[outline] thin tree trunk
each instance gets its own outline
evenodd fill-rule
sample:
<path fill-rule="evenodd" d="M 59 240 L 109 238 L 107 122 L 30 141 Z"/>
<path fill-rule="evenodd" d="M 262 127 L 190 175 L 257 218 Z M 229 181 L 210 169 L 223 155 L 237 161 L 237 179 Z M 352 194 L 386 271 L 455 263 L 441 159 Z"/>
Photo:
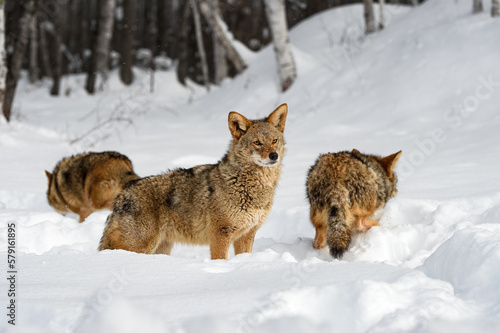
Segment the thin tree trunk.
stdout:
<path fill-rule="evenodd" d="M 158 33 L 157 34 L 157 38 L 156 43 L 158 50 L 158 54 L 161 54 L 167 50 L 165 50 L 166 28 L 166 2 L 162 0 L 157 1 L 157 12 L 156 16 Z"/>
<path fill-rule="evenodd" d="M 368 34 L 372 33 L 376 31 L 375 20 L 375 18 L 373 6 L 373 0 L 364 0 L 364 8 L 365 28 L 365 33 Z"/>
<path fill-rule="evenodd" d="M 46 29 L 45 27 L 46 23 L 45 21 L 39 21 L 39 31 L 40 45 L 41 65 L 43 72 L 47 77 L 52 78 L 53 75 L 52 72 L 49 59 L 49 46 L 48 48 Z"/>
<path fill-rule="evenodd" d="M 55 9 L 54 14 L 52 20 L 54 26 L 53 37 L 53 54 L 52 71 L 52 75 L 53 83 L 50 91 L 50 95 L 54 96 L 58 96 L 60 93 L 60 84 L 62 72 L 62 39 L 61 35 L 62 31 L 61 26 L 61 5 L 56 1 L 54 1 L 53 5 Z"/>
<path fill-rule="evenodd" d="M 178 64 L 176 74 L 177 72 L 177 78 L 180 83 L 184 85 L 186 84 L 186 79 L 188 76 L 189 67 L 188 56 L 188 38 L 189 34 L 188 27 L 189 27 L 188 22 L 191 13 L 189 3 L 185 2 L 182 9 L 182 14 L 181 18 L 180 31 L 178 41 L 179 46 L 178 49 Z"/>
<path fill-rule="evenodd" d="M 247 65 L 246 64 L 234 46 L 232 41 L 228 36 L 227 32 L 227 28 L 222 19 L 204 0 L 201 0 L 200 5 L 200 10 L 203 15 L 214 33 L 215 33 L 217 39 L 221 44 L 223 46 L 226 53 L 227 57 L 231 62 L 234 66 L 237 73 L 241 73 L 245 69 Z"/>
<path fill-rule="evenodd" d="M 38 48 L 39 50 L 38 41 L 38 28 L 37 19 L 35 15 L 30 24 L 30 39 L 29 62 L 29 79 L 30 83 L 35 83 L 38 79 Z"/>
<path fill-rule="evenodd" d="M 8 122 L 10 121 L 11 115 L 11 110 L 17 86 L 18 80 L 23 58 L 29 39 L 29 27 L 35 11 L 35 0 L 31 0 L 26 3 L 20 23 L 20 27 L 19 34 L 15 43 L 15 47 L 14 52 L 10 58 L 11 59 L 10 64 L 8 64 L 9 69 L 6 78 L 6 85 L 3 108 L 3 113 Z"/>
<path fill-rule="evenodd" d="M 183 32 L 180 29 L 183 23 L 182 8 L 181 0 L 169 0 L 166 4 L 166 31 L 162 31 L 163 37 L 163 44 L 162 48 L 166 50 L 167 56 L 173 59 L 177 59 L 180 52 L 181 45 L 177 36 Z"/>
<path fill-rule="evenodd" d="M 219 85 L 228 75 L 228 68 L 227 64 L 226 55 L 223 47 L 219 41 L 214 33 L 212 33 L 213 44 L 214 78 L 214 84 Z M 217 15 L 221 16 L 219 5 L 219 0 L 211 0 L 211 5 Z"/>
<path fill-rule="evenodd" d="M 483 5 L 482 0 L 473 0 L 473 13 L 476 13 L 483 12 Z"/>
<path fill-rule="evenodd" d="M 379 12 L 380 16 L 379 29 L 381 30 L 385 28 L 386 21 L 385 12 L 385 0 L 379 0 Z"/>
<path fill-rule="evenodd" d="M 493 17 L 495 17 L 500 16 L 500 9 L 499 0 L 492 0 L 491 15 Z"/>
<path fill-rule="evenodd" d="M 149 15 L 148 34 L 150 37 L 150 41 L 151 43 L 149 47 L 151 51 L 150 64 L 150 92 L 152 93 L 154 92 L 155 78 L 156 65 L 155 60 L 158 54 L 159 47 L 157 44 L 158 26 L 157 22 L 158 8 L 158 0 L 149 0 L 150 5 L 149 10 L 150 10 Z"/>
<path fill-rule="evenodd" d="M 122 39 L 122 46 L 120 78 L 124 84 L 129 85 L 132 83 L 133 79 L 132 64 L 133 66 L 133 28 L 134 16 L 135 0 L 124 0 L 123 6 L 124 12 L 123 24 Z"/>
<path fill-rule="evenodd" d="M 0 110 L 3 110 L 4 98 L 5 91 L 6 87 L 7 67 L 7 60 L 5 44 L 5 27 L 4 0 L 0 0 Z"/>
<path fill-rule="evenodd" d="M 93 47 L 91 63 L 86 84 L 86 89 L 90 94 L 94 94 L 97 77 L 100 76 L 101 80 L 99 90 L 102 90 L 108 78 L 108 61 L 114 21 L 114 11 L 116 4 L 116 0 L 100 0 L 97 36 Z"/>
<path fill-rule="evenodd" d="M 296 68 L 288 37 L 288 30 L 286 20 L 285 7 L 284 0 L 264 0 L 266 14 L 274 44 L 274 49 L 277 61 L 281 85 L 281 89 L 284 93 L 292 84 L 296 77 Z"/>
<path fill-rule="evenodd" d="M 199 12 L 197 6 L 196 0 L 190 0 L 190 5 L 193 13 L 193 17 L 195 29 L 195 33 L 197 44 L 197 46 L 200 58 L 202 68 L 203 78 L 204 84 L 207 90 L 210 90 L 209 86 L 208 67 L 206 54 L 203 41 L 203 37 L 201 29 L 201 24 Z"/>

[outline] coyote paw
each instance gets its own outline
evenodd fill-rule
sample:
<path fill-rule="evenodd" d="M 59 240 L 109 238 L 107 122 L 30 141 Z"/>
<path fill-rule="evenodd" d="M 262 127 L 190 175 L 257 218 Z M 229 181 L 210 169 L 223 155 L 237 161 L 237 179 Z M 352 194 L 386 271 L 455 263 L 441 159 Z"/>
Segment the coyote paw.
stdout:
<path fill-rule="evenodd" d="M 314 239 L 313 243 L 313 247 L 316 249 L 320 249 L 324 247 L 326 243 L 326 239 L 322 238 L 324 239 Z"/>
<path fill-rule="evenodd" d="M 361 232 L 365 232 L 369 230 L 371 227 L 380 225 L 377 221 L 373 220 L 368 220 L 362 219 L 357 223 L 356 227 L 357 231 Z"/>

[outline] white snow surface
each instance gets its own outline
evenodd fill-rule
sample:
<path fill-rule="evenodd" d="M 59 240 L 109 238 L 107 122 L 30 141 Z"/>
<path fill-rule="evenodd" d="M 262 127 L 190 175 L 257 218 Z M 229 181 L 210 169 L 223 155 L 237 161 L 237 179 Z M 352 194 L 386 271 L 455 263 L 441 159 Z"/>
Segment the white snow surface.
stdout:
<path fill-rule="evenodd" d="M 186 88 L 177 84 L 174 71 L 156 72 L 154 93 L 149 92 L 149 74 L 136 70 L 134 85 L 125 88 L 114 72 L 102 93 L 90 97 L 83 91 L 84 76 L 65 77 L 62 86 L 69 96 L 48 97 L 49 81 L 31 86 L 24 77 L 19 84 L 12 123 L 0 122 L 0 252 L 7 272 L 7 223 L 16 222 L 17 246 L 16 327 L 7 324 L 6 310 L 7 279 L 0 279 L 3 309 L 0 332 L 437 332 L 500 332 L 500 20 L 491 18 L 488 12 L 471 15 L 471 0 L 429 0 L 416 8 L 387 6 L 388 27 L 368 37 L 363 36 L 362 5 L 334 9 L 316 15 L 294 28 L 289 35 L 298 69 L 298 79 L 286 93 L 278 92 L 279 82 L 272 45 L 256 53 L 244 52 L 249 67 L 243 74 L 207 91 L 191 82 Z M 270 217 L 257 233 L 253 252 L 211 262 L 208 247 L 176 245 L 171 255 L 145 255 L 122 251 L 96 251 L 109 211 L 96 212 L 79 225 L 75 214 L 61 216 L 47 204 L 45 169 L 50 171 L 62 157 L 85 151 L 116 150 L 130 157 L 139 176 L 158 174 L 174 168 L 216 162 L 225 152 L 230 140 L 226 115 L 233 109 L 252 119 L 266 116 L 284 101 L 290 106 L 286 127 L 287 150 L 281 179 Z M 399 194 L 387 204 L 380 226 L 355 236 L 343 260 L 333 260 L 326 249 L 316 250 L 311 246 L 315 231 L 309 221 L 305 187 L 306 172 L 320 153 L 355 149 L 368 153 L 385 155 L 404 150 L 397 169 Z"/>

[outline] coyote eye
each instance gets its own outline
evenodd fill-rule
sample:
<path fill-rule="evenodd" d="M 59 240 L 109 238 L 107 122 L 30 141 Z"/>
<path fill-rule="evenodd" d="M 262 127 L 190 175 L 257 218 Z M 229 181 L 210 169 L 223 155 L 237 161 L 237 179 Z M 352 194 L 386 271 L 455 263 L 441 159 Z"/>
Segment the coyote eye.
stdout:
<path fill-rule="evenodd" d="M 260 141 L 258 140 L 257 140 L 252 143 L 257 146 L 258 146 L 262 145 Z"/>
<path fill-rule="evenodd" d="M 272 144 L 276 144 L 278 140 L 279 139 L 273 139 L 272 142 Z"/>

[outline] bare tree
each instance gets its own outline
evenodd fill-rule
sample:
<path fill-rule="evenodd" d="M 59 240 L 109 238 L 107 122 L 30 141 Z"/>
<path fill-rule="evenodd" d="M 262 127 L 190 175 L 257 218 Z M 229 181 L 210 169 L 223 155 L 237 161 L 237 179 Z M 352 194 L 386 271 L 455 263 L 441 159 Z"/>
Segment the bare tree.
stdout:
<path fill-rule="evenodd" d="M 365 33 L 368 34 L 372 33 L 376 31 L 375 20 L 375 18 L 373 6 L 373 0 L 363 0 L 364 6 L 365 29 Z"/>
<path fill-rule="evenodd" d="M 25 5 L 23 14 L 20 23 L 20 29 L 15 44 L 14 51 L 10 59 L 10 64 L 7 64 L 8 68 L 6 79 L 6 84 L 3 108 L 3 113 L 7 121 L 10 121 L 11 114 L 11 110 L 17 86 L 20 71 L 25 50 L 29 40 L 29 29 L 30 23 L 34 16 L 35 10 L 35 0 L 30 0 Z"/>
<path fill-rule="evenodd" d="M 478 13 L 483 11 L 483 5 L 482 0 L 473 0 L 473 13 Z"/>
<path fill-rule="evenodd" d="M 46 24 L 48 23 L 44 20 L 39 20 L 39 40 L 40 50 L 41 66 L 44 74 L 48 77 L 52 78 L 52 70 L 50 65 L 49 54 L 49 47 L 47 41 Z"/>
<path fill-rule="evenodd" d="M 121 62 L 120 76 L 121 80 L 124 84 L 129 85 L 132 83 L 133 79 L 132 64 L 133 66 L 133 28 L 134 16 L 135 0 L 124 0 L 123 5 L 124 13 L 123 24 L 122 39 Z"/>
<path fill-rule="evenodd" d="M 159 50 L 159 45 L 157 44 L 158 26 L 157 22 L 158 16 L 158 0 L 149 0 L 147 8 L 148 8 L 148 22 L 147 26 L 148 34 L 150 37 L 150 43 L 149 48 L 151 52 L 149 61 L 150 71 L 150 93 L 154 92 L 155 78 L 156 65 L 155 60 L 158 54 Z"/>
<path fill-rule="evenodd" d="M 7 61 L 5 43 L 5 23 L 4 6 L 5 8 L 4 0 L 0 0 L 0 109 L 3 110 L 4 98 L 5 91 L 6 87 L 7 67 Z"/>
<path fill-rule="evenodd" d="M 224 78 L 228 77 L 228 68 L 227 64 L 226 55 L 223 47 L 219 40 L 218 40 L 214 33 L 213 40 L 213 55 L 214 77 L 214 81 L 216 85 L 220 84 Z M 210 4 L 213 9 L 218 16 L 221 16 L 221 13 L 219 5 L 219 0 L 211 0 Z"/>
<path fill-rule="evenodd" d="M 295 63 L 289 42 L 284 0 L 264 0 L 266 15 L 270 28 L 274 46 L 275 55 L 277 60 L 279 75 L 281 83 L 281 89 L 284 93 L 292 84 L 296 77 L 296 68 Z"/>
<path fill-rule="evenodd" d="M 379 0 L 379 15 L 380 13 L 379 29 L 381 30 L 385 28 L 386 21 L 385 12 L 385 0 Z"/>
<path fill-rule="evenodd" d="M 491 14 L 493 18 L 494 17 L 500 16 L 500 9 L 499 0 L 492 0 Z"/>
<path fill-rule="evenodd" d="M 189 55 L 188 45 L 189 29 L 190 27 L 188 23 L 190 16 L 191 12 L 189 2 L 185 2 L 182 7 L 181 11 L 180 20 L 181 24 L 180 25 L 178 40 L 179 47 L 178 48 L 178 62 L 176 74 L 179 82 L 184 85 L 186 84 L 186 78 L 188 77 L 189 67 L 188 57 Z"/>
<path fill-rule="evenodd" d="M 54 1 L 52 5 L 54 6 L 54 14 L 52 17 L 52 21 L 54 29 L 52 30 L 53 44 L 52 68 L 51 68 L 53 83 L 50 92 L 51 96 L 58 96 L 60 92 L 60 87 L 62 72 L 62 50 L 63 46 L 61 34 L 62 33 L 61 20 L 61 5 L 58 1 Z"/>
<path fill-rule="evenodd" d="M 108 63 L 114 20 L 114 11 L 116 4 L 116 0 L 100 0 L 99 14 L 97 35 L 92 52 L 92 57 L 86 84 L 86 90 L 92 95 L 95 91 L 95 86 L 97 75 L 101 77 L 100 87 L 99 90 L 102 89 L 108 78 Z"/>
<path fill-rule="evenodd" d="M 36 14 L 30 23 L 29 31 L 30 35 L 29 64 L 29 79 L 30 83 L 35 83 L 38 78 L 38 48 L 39 50 L 38 43 L 38 27 Z"/>
<path fill-rule="evenodd" d="M 247 66 L 243 59 L 234 46 L 232 40 L 227 31 L 226 26 L 223 22 L 222 18 L 215 11 L 205 0 L 201 0 L 200 5 L 200 10 L 203 15 L 214 33 L 217 39 L 223 47 L 228 58 L 234 66 L 237 73 L 241 73 Z"/>
<path fill-rule="evenodd" d="M 193 14 L 193 15 L 197 45 L 201 63 L 204 84 L 207 90 L 209 90 L 208 64 L 203 41 L 203 37 L 201 29 L 201 24 L 200 17 L 197 4 L 195 0 L 190 0 L 190 4 Z"/>

